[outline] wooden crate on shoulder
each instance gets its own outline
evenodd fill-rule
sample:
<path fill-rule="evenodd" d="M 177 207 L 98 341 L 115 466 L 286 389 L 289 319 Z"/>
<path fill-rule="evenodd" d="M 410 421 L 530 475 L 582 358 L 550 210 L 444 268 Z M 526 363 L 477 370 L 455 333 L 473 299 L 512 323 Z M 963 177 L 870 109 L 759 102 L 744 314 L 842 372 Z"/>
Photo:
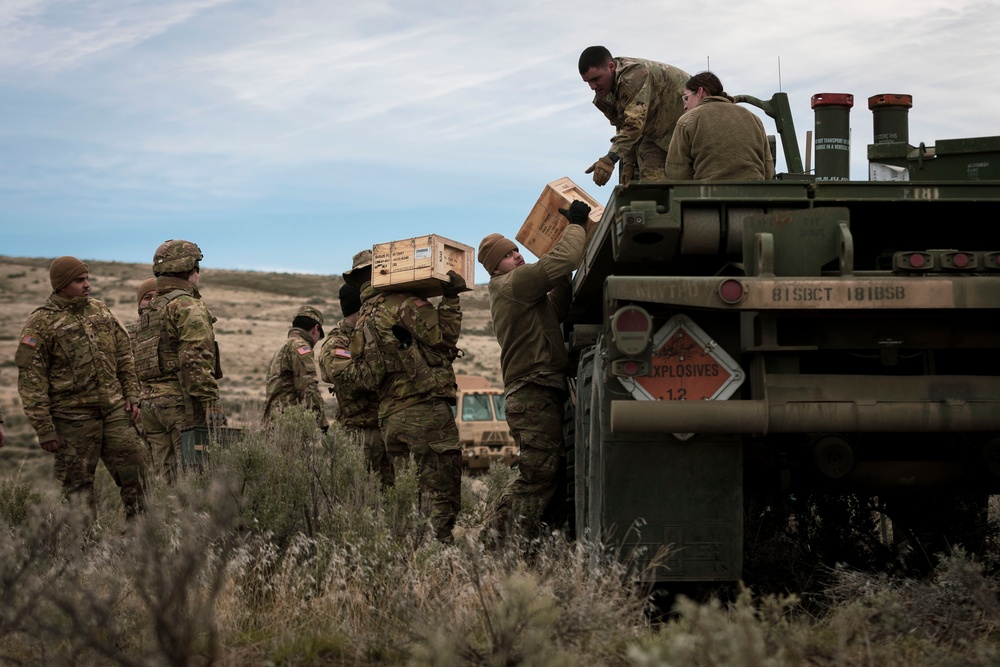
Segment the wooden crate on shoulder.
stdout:
<path fill-rule="evenodd" d="M 475 252 L 473 248 L 438 235 L 426 235 L 403 240 L 377 244 L 373 247 L 372 286 L 383 291 L 407 291 L 424 297 L 441 296 L 442 281 L 449 281 L 448 270 L 454 270 L 465 279 L 470 288 L 474 286 Z"/>
<path fill-rule="evenodd" d="M 603 214 L 604 207 L 567 177 L 547 184 L 515 238 L 525 248 L 531 251 L 535 256 L 540 257 L 548 253 L 557 242 L 568 224 L 568 220 L 558 212 L 559 208 L 567 208 L 575 200 L 583 201 L 591 207 L 587 229 L 587 239 L 588 243 Z"/>

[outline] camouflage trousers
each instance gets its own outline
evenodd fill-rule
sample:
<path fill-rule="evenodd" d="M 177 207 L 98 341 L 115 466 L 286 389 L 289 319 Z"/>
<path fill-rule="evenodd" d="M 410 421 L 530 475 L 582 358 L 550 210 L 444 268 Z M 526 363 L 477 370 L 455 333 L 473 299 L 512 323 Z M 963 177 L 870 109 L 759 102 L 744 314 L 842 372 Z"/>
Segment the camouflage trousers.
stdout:
<path fill-rule="evenodd" d="M 530 519 L 539 520 L 557 528 L 566 520 L 566 455 L 563 434 L 565 392 L 558 388 L 528 384 L 507 395 L 505 411 L 507 422 L 513 437 L 520 449 L 519 474 L 512 489 L 513 503 Z"/>
<path fill-rule="evenodd" d="M 142 421 L 146 439 L 149 443 L 152 451 L 153 469 L 157 478 L 172 486 L 177 480 L 180 462 L 181 440 L 181 429 L 186 425 L 187 419 L 183 398 L 154 398 L 142 402 Z"/>
<path fill-rule="evenodd" d="M 102 461 L 118 487 L 127 519 L 145 510 L 144 481 L 146 470 L 143 446 L 122 401 L 121 407 L 113 410 L 105 416 L 79 420 L 53 418 L 58 440 L 58 449 L 55 454 L 55 477 L 60 481 L 64 500 L 73 503 L 80 502 L 85 503 L 92 518 L 96 518 L 96 503 L 93 492 L 97 464 Z"/>
<path fill-rule="evenodd" d="M 381 430 L 377 427 L 364 427 L 344 426 L 343 431 L 351 443 L 361 447 L 364 453 L 368 469 L 378 474 L 381 482 L 381 486 L 384 490 L 394 485 L 395 477 L 395 471 L 393 462 L 387 451 Z"/>
<path fill-rule="evenodd" d="M 665 176 L 667 152 L 654 142 L 641 138 L 635 149 L 635 153 L 638 163 L 638 171 L 634 177 L 641 179 L 664 180 Z"/>
<path fill-rule="evenodd" d="M 437 539 L 446 543 L 453 542 L 452 532 L 460 508 L 461 488 L 461 447 L 456 423 L 450 405 L 442 399 L 432 399 L 426 402 L 402 409 L 380 420 L 386 450 L 394 459 L 412 454 L 417 465 L 421 492 L 421 507 L 429 505 L 431 522 Z"/>

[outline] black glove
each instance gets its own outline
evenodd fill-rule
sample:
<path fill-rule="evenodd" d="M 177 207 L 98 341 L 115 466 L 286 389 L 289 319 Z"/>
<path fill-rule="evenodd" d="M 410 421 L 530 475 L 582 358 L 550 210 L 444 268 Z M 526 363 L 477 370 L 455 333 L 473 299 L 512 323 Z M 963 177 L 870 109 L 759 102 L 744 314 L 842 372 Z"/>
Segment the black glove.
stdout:
<path fill-rule="evenodd" d="M 469 291 L 466 281 L 460 274 L 453 270 L 449 270 L 447 274 L 450 278 L 450 281 L 442 286 L 442 294 L 446 297 L 456 297 L 462 292 Z"/>
<path fill-rule="evenodd" d="M 582 226 L 586 226 L 591 208 L 585 203 L 578 200 L 574 200 L 568 210 L 560 208 L 559 212 L 569 220 L 570 224 L 574 224 Z"/>
<path fill-rule="evenodd" d="M 398 342 L 397 348 L 400 350 L 406 350 L 412 345 L 412 335 L 406 328 L 400 325 L 393 325 L 391 329 L 394 336 Z"/>

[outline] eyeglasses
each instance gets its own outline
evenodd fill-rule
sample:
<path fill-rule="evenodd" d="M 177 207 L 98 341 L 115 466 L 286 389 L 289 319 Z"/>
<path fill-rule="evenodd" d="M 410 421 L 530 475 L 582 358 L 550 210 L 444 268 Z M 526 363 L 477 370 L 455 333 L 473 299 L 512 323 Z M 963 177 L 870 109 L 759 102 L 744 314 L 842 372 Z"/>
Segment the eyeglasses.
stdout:
<path fill-rule="evenodd" d="M 698 93 L 697 92 L 686 94 L 684 94 L 680 95 L 683 102 L 687 102 L 690 97 L 694 96 Z"/>

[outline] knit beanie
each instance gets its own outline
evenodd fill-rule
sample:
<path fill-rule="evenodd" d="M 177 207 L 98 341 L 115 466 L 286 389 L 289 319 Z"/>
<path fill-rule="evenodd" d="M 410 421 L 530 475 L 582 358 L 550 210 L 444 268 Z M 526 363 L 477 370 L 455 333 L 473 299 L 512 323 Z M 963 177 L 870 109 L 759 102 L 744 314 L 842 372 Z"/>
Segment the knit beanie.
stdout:
<path fill-rule="evenodd" d="M 345 283 L 341 288 L 339 293 L 340 305 L 345 318 L 359 311 L 361 306 L 361 301 L 360 290 L 355 286 Z"/>
<path fill-rule="evenodd" d="M 478 261 L 482 264 L 489 274 L 493 274 L 499 264 L 510 251 L 517 250 L 517 246 L 510 240 L 498 233 L 494 233 L 485 237 L 479 245 L 478 256 Z"/>
<path fill-rule="evenodd" d="M 50 267 L 50 281 L 54 292 L 58 292 L 69 284 L 76 278 L 84 273 L 89 273 L 89 269 L 87 265 L 77 258 L 70 256 L 63 256 L 54 260 Z"/>
<path fill-rule="evenodd" d="M 146 279 L 140 283 L 137 289 L 137 304 L 140 302 L 145 294 L 150 291 L 156 292 L 157 286 L 157 282 L 155 277 L 151 277 Z"/>

